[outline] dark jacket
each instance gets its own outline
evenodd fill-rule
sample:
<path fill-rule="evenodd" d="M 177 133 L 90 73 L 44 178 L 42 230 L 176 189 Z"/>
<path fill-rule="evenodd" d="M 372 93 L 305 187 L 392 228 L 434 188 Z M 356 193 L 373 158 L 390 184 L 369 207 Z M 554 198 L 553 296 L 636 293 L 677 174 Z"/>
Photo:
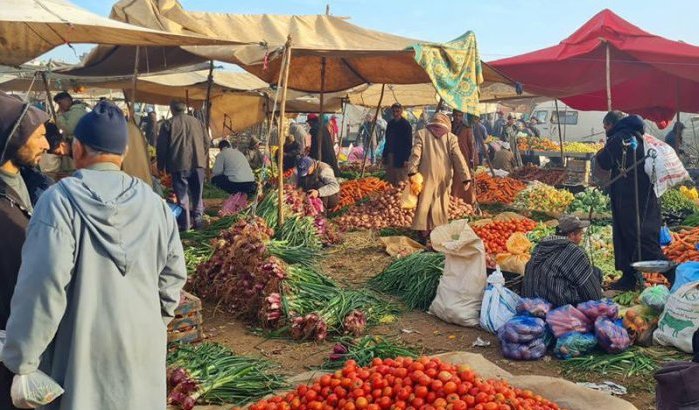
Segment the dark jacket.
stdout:
<path fill-rule="evenodd" d="M 206 168 L 210 143 L 205 127 L 199 120 L 190 115 L 184 114 L 177 114 L 170 119 L 164 122 L 160 129 L 157 146 L 157 158 L 158 168 L 169 173 L 194 170 L 198 168 Z"/>
<path fill-rule="evenodd" d="M 523 286 L 523 296 L 531 298 L 543 298 L 557 307 L 568 304 L 575 304 L 590 300 L 596 300 L 602 298 L 601 283 L 601 272 L 593 267 L 586 253 L 579 247 L 565 237 L 553 236 L 543 240 L 535 249 L 530 260 L 526 265 Z"/>
<path fill-rule="evenodd" d="M 409 158 L 412 150 L 413 140 L 412 127 L 407 119 L 403 118 L 397 119 L 393 119 L 388 123 L 385 136 L 385 144 L 383 152 L 383 158 L 385 162 L 388 158 L 389 154 L 393 154 L 393 163 L 388 165 L 395 167 L 402 168 Z"/>
<path fill-rule="evenodd" d="M 326 125 L 321 126 L 319 122 L 315 122 L 311 127 L 309 132 L 311 136 L 311 144 L 309 156 L 312 158 L 327 164 L 331 166 L 336 176 L 340 173 L 334 148 L 332 137 Z M 318 159 L 318 144 L 320 132 L 322 132 L 321 156 Z"/>
<path fill-rule="evenodd" d="M 21 263 L 21 251 L 25 240 L 26 230 L 31 213 L 22 205 L 17 194 L 0 179 L 0 231 L 2 235 L 0 241 L 0 329 L 5 330 L 10 311 L 10 304 Z M 28 191 L 32 205 L 36 204 L 40 196 L 54 181 L 34 168 L 22 167 L 21 173 Z M 13 374 L 0 363 L 0 409 L 14 410 L 10 398 L 10 390 Z"/>
<path fill-rule="evenodd" d="M 655 194 L 649 177 L 644 170 L 644 165 L 642 162 L 636 169 L 627 171 L 626 175 L 612 184 L 610 188 L 610 193 L 613 222 L 613 237 L 616 269 L 629 272 L 631 263 L 644 260 L 661 260 L 665 259 L 659 243 L 659 234 L 662 223 L 659 202 Z M 607 145 L 596 154 L 596 161 L 603 170 L 611 171 L 611 179 L 618 177 L 624 168 L 629 168 L 638 160 L 646 156 L 643 142 L 644 124 L 639 116 L 628 116 L 619 121 L 607 134 Z M 635 191 L 635 170 L 637 170 L 641 227 L 641 257 L 637 255 L 637 241 Z M 638 144 L 635 153 L 624 141 L 636 140 Z"/>

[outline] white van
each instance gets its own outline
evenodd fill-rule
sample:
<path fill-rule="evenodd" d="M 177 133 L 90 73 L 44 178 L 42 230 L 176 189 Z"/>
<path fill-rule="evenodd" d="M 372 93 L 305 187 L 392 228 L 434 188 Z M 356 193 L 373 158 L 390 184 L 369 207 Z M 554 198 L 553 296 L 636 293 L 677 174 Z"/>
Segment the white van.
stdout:
<path fill-rule="evenodd" d="M 570 108 L 562 102 L 558 101 L 558 113 L 553 100 L 536 104 L 529 117 L 536 117 L 539 123 L 537 127 L 540 131 L 542 136 L 559 142 L 559 133 L 558 118 L 561 118 L 560 129 L 564 141 L 589 142 L 599 142 L 606 138 L 602 123 L 607 111 L 583 111 Z M 698 142 L 699 127 L 696 114 L 680 113 L 680 119 L 687 127 L 684 134 L 685 144 L 691 142 Z M 674 119 L 665 129 L 660 130 L 654 122 L 645 120 L 648 133 L 662 140 L 671 129 L 674 124 Z"/>

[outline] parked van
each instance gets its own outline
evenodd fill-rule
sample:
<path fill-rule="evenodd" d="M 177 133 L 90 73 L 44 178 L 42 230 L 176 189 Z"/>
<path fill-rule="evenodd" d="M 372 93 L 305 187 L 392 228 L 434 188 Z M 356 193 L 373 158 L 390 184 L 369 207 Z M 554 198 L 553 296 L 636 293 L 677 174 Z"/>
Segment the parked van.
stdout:
<path fill-rule="evenodd" d="M 557 141 L 559 140 L 559 127 L 558 122 L 560 117 L 560 129 L 564 141 L 585 142 L 597 142 L 605 139 L 605 132 L 601 123 L 607 111 L 583 111 L 570 108 L 562 102 L 558 101 L 558 111 L 553 100 L 536 104 L 529 117 L 535 117 L 538 121 L 537 127 L 540 131 L 542 136 Z M 687 127 L 685 134 L 685 145 L 690 141 L 694 142 L 699 129 L 695 130 L 696 114 L 680 113 L 680 119 Z M 662 140 L 671 129 L 675 121 L 671 122 L 665 129 L 660 130 L 654 122 L 646 120 L 646 129 L 648 133 Z"/>

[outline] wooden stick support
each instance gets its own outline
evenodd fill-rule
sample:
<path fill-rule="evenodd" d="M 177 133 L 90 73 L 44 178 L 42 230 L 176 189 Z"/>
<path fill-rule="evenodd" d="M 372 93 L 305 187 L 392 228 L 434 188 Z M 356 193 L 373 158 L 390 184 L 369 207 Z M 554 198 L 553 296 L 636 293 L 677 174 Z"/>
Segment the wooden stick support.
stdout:
<path fill-rule="evenodd" d="M 278 160 L 278 227 L 281 227 L 284 221 L 283 205 L 284 201 L 284 182 L 283 159 L 283 140 L 285 119 L 286 101 L 288 85 L 288 81 L 292 50 L 291 46 L 292 40 L 291 36 L 288 36 L 282 65 L 284 74 L 283 75 L 283 87 L 281 93 L 281 104 L 279 118 L 278 133 L 279 137 L 277 154 Z"/>
<path fill-rule="evenodd" d="M 384 95 L 385 89 L 385 84 L 382 85 L 380 96 L 370 130 L 369 137 L 369 141 L 371 141 L 375 131 L 376 125 L 380 111 Z M 371 142 L 368 150 L 367 150 L 365 146 L 362 164 L 361 174 L 361 178 L 363 178 L 365 173 L 366 163 L 368 152 L 371 148 Z"/>

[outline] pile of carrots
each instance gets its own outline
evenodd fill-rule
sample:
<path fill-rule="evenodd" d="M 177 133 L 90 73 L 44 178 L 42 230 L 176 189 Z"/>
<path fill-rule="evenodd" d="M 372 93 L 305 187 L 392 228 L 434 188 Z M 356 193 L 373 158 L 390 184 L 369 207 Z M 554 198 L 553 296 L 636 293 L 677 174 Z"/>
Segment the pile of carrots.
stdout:
<path fill-rule="evenodd" d="M 699 242 L 699 228 L 695 228 L 693 229 L 672 234 L 672 243 L 665 248 L 665 253 L 668 258 L 674 262 L 681 263 L 691 261 L 699 261 L 699 252 L 696 248 L 696 246 Z"/>
<path fill-rule="evenodd" d="M 337 211 L 347 206 L 353 205 L 373 193 L 385 191 L 390 186 L 387 182 L 375 177 L 367 177 L 362 179 L 350 180 L 341 184 L 340 189 L 340 197 L 338 205 L 331 211 Z"/>
<path fill-rule="evenodd" d="M 526 188 L 526 184 L 518 180 L 506 177 L 502 178 L 498 177 L 494 177 L 490 174 L 486 172 L 482 172 L 476 176 L 476 192 L 479 203 L 500 203 L 509 204 L 513 202 L 518 193 Z"/>

